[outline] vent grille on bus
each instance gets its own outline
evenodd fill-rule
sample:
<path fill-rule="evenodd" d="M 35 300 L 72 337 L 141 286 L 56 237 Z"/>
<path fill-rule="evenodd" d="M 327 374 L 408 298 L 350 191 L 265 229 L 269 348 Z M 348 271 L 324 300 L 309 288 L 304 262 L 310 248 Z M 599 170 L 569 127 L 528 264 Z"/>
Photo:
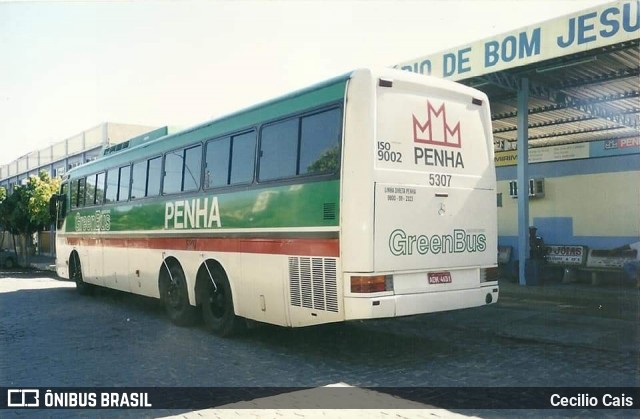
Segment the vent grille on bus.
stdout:
<path fill-rule="evenodd" d="M 336 259 L 324 258 L 300 257 L 289 257 L 289 276 L 290 284 L 291 305 L 306 308 L 325 311 L 338 312 L 337 287 L 337 264 Z"/>
<path fill-rule="evenodd" d="M 323 219 L 326 220 L 335 220 L 336 218 L 336 210 L 337 206 L 336 203 L 324 203 L 323 208 Z"/>

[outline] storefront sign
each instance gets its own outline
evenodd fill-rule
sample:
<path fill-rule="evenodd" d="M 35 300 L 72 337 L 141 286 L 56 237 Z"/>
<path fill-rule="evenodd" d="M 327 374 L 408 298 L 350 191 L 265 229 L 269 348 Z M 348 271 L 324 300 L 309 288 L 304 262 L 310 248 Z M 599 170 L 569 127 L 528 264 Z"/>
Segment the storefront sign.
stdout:
<path fill-rule="evenodd" d="M 577 266 L 585 264 L 585 258 L 587 254 L 587 246 L 569 245 L 545 245 L 546 256 L 545 259 L 547 263 L 561 265 L 570 265 Z"/>

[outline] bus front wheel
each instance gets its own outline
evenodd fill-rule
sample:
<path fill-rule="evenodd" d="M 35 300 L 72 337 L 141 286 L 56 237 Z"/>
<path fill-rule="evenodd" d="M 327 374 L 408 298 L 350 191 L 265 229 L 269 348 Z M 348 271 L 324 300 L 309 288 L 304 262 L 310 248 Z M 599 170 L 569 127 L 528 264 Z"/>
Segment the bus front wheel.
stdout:
<path fill-rule="evenodd" d="M 196 318 L 196 308 L 189 303 L 187 283 L 183 269 L 176 263 L 171 263 L 168 267 L 166 263 L 161 272 L 160 279 L 160 295 L 167 314 L 172 322 L 179 326 L 187 326 L 193 324 Z"/>
<path fill-rule="evenodd" d="M 222 337 L 230 336 L 237 333 L 242 330 L 244 323 L 243 319 L 235 315 L 232 294 L 229 282 L 225 273 L 220 268 L 211 270 L 212 276 L 207 278 L 202 290 L 203 294 L 201 299 L 202 315 L 206 329 L 215 334 Z"/>
<path fill-rule="evenodd" d="M 75 282 L 77 292 L 81 295 L 91 295 L 94 289 L 93 285 L 88 283 L 84 282 L 83 278 L 81 265 L 80 260 L 78 254 L 74 252 L 71 256 L 69 261 L 70 273 L 70 279 Z"/>

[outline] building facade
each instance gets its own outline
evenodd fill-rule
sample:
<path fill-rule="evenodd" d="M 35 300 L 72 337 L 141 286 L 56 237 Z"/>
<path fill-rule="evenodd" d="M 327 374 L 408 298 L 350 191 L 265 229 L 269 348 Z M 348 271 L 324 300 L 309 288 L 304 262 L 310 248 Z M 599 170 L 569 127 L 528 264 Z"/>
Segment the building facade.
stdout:
<path fill-rule="evenodd" d="M 131 138 L 145 134 L 154 130 L 160 132 L 155 135 L 166 134 L 166 127 L 159 130 L 154 127 L 106 122 L 71 137 L 53 144 L 47 147 L 29 153 L 5 164 L 0 164 L 0 187 L 4 187 L 8 194 L 12 193 L 16 185 L 24 184 L 30 176 L 36 176 L 43 170 L 53 177 L 62 176 L 71 169 L 84 163 L 97 159 L 107 147 L 122 143 Z M 40 254 L 53 256 L 55 252 L 55 238 L 53 231 L 39 232 L 36 242 Z M 0 248 L 12 249 L 14 244 L 10 234 L 4 231 L 0 231 Z"/>
<path fill-rule="evenodd" d="M 152 131 L 156 127 L 106 122 L 71 137 L 53 144 L 47 147 L 29 153 L 5 164 L 0 164 L 0 187 L 4 187 L 8 193 L 12 192 L 15 186 L 24 183 L 31 176 L 35 176 L 44 170 L 53 177 L 62 176 L 72 168 L 96 159 L 102 154 L 104 148 L 143 134 Z"/>

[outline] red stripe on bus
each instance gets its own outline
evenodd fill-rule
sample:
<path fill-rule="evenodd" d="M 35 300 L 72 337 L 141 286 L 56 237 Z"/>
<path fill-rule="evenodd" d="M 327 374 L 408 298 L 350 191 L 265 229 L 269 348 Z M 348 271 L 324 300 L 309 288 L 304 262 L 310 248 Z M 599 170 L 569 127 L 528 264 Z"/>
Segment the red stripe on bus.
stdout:
<path fill-rule="evenodd" d="M 172 238 L 168 237 L 152 238 L 87 238 L 67 237 L 67 244 L 74 246 L 92 246 L 149 249 L 229 252 L 307 256 L 339 257 L 339 239 L 332 239 L 289 238 L 277 239 L 255 238 Z"/>

